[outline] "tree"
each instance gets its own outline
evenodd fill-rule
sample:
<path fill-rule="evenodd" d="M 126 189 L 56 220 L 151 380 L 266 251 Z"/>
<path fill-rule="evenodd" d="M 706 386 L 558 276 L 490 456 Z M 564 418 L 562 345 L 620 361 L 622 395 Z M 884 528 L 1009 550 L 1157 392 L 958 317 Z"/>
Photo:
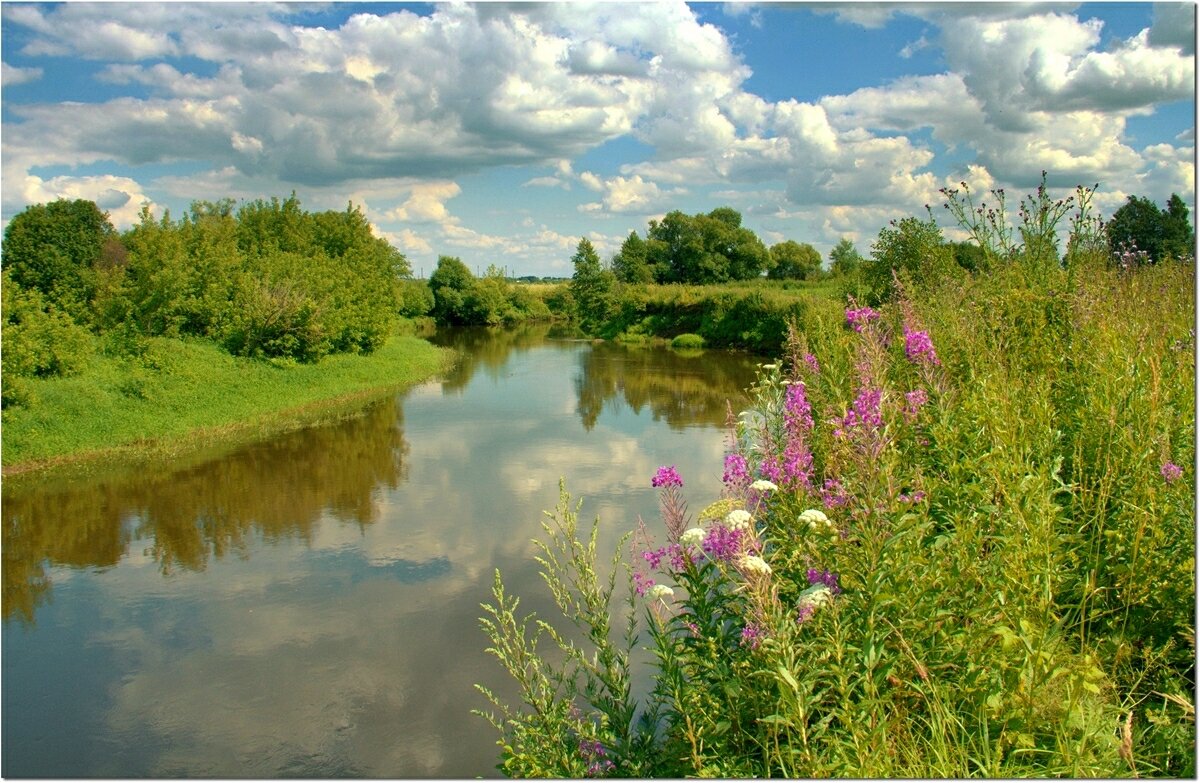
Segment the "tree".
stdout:
<path fill-rule="evenodd" d="M 633 284 L 649 283 L 654 281 L 654 272 L 648 262 L 648 244 L 640 238 L 636 231 L 632 231 L 623 243 L 620 250 L 613 258 L 611 264 L 613 273 L 619 281 Z"/>
<path fill-rule="evenodd" d="M 1177 257 L 1194 254 L 1195 236 L 1188 217 L 1187 206 L 1177 194 L 1173 194 L 1164 212 L 1150 199 L 1131 195 L 1126 203 L 1116 210 L 1107 226 L 1110 252 L 1117 253 L 1132 250 L 1145 252 L 1152 264 L 1167 256 Z"/>
<path fill-rule="evenodd" d="M 607 317 L 612 304 L 612 295 L 616 280 L 611 270 L 603 269 L 600 259 L 591 242 L 586 237 L 581 239 L 572 260 L 574 271 L 570 287 L 584 330 L 588 331 L 601 324 Z"/>
<path fill-rule="evenodd" d="M 0 266 L 11 273 L 12 279 L 22 287 L 39 291 L 49 303 L 56 305 L 81 324 L 89 321 L 89 307 L 95 288 L 94 267 L 101 257 L 105 245 L 117 235 L 106 212 L 100 210 L 92 200 L 62 200 L 31 206 L 13 218 L 5 230 Z"/>
<path fill-rule="evenodd" d="M 769 251 L 772 262 L 768 275 L 769 279 L 811 279 L 820 273 L 821 259 L 819 252 L 808 243 L 800 244 L 790 239 L 772 246 Z"/>
<path fill-rule="evenodd" d="M 922 221 L 914 216 L 893 222 L 882 230 L 872 248 L 870 260 L 863 265 L 864 281 L 871 290 L 871 304 L 892 299 L 896 292 L 893 273 L 901 274 L 919 285 L 930 281 L 946 273 L 955 266 L 952 250 L 945 245 L 941 231 L 932 217 Z"/>
<path fill-rule="evenodd" d="M 435 270 L 430 276 L 429 287 L 433 294 L 434 301 L 432 316 L 440 323 L 458 325 L 467 324 L 466 301 L 475 282 L 475 278 L 466 265 L 457 257 L 440 256 Z"/>
<path fill-rule="evenodd" d="M 863 260 L 850 238 L 843 237 L 830 252 L 830 271 L 834 276 L 843 277 L 851 275 L 861 267 Z"/>
<path fill-rule="evenodd" d="M 651 221 L 645 244 L 647 264 L 656 282 L 705 284 L 758 277 L 771 262 L 766 248 L 753 232 L 741 226 L 741 214 L 729 207 L 720 207 L 707 214 L 687 215 L 677 210 L 670 212 L 660 221 Z"/>

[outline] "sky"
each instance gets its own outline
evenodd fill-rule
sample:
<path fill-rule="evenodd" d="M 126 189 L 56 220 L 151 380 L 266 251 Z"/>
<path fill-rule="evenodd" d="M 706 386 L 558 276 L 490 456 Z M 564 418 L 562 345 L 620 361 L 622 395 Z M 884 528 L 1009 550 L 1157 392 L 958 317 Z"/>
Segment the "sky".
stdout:
<path fill-rule="evenodd" d="M 440 255 L 457 256 L 477 272 L 495 264 L 512 276 L 569 276 L 576 246 L 586 236 L 607 261 L 632 230 L 645 236 L 649 221 L 677 209 L 691 215 L 730 205 L 768 246 L 787 240 L 810 243 L 824 255 L 845 236 L 866 256 L 881 227 L 931 206 L 949 238 L 958 238 L 938 190 L 966 181 L 974 194 L 1004 187 L 1011 203 L 1035 189 L 1045 170 L 1054 196 L 1099 183 L 1095 205 L 1106 218 L 1133 194 L 1162 203 L 1177 192 L 1195 213 L 1195 9 L 1193 3 L 552 3 L 410 4 L 374 3 L 3 3 L 0 7 L 0 223 L 29 206 L 61 198 L 94 200 L 120 230 L 135 224 L 143 207 L 178 218 L 197 200 L 297 198 L 308 211 L 359 207 L 377 232 L 407 255 L 417 276 L 429 276 Z"/>

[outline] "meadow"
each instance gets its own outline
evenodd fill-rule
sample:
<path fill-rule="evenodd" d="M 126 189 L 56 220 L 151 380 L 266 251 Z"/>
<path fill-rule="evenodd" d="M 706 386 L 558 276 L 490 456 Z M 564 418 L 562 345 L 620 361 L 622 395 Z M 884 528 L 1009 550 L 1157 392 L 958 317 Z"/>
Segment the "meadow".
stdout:
<path fill-rule="evenodd" d="M 538 562 L 562 618 L 526 616 L 498 572 L 482 623 L 492 652 L 521 690 L 520 703 L 509 703 L 480 683 L 491 707 L 478 711 L 498 732 L 499 770 L 510 776 L 601 777 L 1195 777 L 1195 270 L 1191 259 L 1123 267 L 1079 232 L 1062 259 L 1034 242 L 979 269 L 899 270 L 888 282 L 892 295 L 873 307 L 851 299 L 793 317 L 776 360 L 763 364 L 746 411 L 730 411 L 722 496 L 696 497 L 672 465 L 646 477 L 661 493 L 662 518 L 630 531 L 627 551 L 597 552 L 598 519 L 588 526 L 564 484 L 558 507 L 546 517 Z"/>

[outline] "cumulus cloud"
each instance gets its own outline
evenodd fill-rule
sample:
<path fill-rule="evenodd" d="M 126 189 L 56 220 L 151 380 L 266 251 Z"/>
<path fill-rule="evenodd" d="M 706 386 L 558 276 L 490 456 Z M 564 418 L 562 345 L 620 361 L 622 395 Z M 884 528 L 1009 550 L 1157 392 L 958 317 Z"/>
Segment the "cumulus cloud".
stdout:
<path fill-rule="evenodd" d="M 36 81 L 41 79 L 43 74 L 43 69 L 35 67 L 25 68 L 12 66 L 7 63 L 0 63 L 0 83 L 4 87 L 9 87 Z"/>

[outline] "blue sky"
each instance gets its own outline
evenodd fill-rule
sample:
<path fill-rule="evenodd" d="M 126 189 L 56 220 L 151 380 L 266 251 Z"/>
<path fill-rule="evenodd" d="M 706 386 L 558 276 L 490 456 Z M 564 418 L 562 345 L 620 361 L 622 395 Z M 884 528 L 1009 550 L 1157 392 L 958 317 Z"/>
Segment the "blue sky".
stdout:
<path fill-rule="evenodd" d="M 1044 169 L 1065 194 L 1076 184 L 1101 184 L 1097 207 L 1108 216 L 1132 194 L 1163 202 L 1175 191 L 1195 205 L 1195 5 L 1188 3 L 904 3 L 794 4 L 629 2 L 524 4 L 6 3 L 2 7 L 2 221 L 28 206 L 62 197 L 94 199 L 121 229 L 135 222 L 143 205 L 178 216 L 195 200 L 270 198 L 295 192 L 308 210 L 341 209 L 350 201 L 426 275 L 440 254 L 458 256 L 474 269 L 504 265 L 512 275 L 569 275 L 574 246 L 586 235 L 607 260 L 628 234 L 675 208 L 692 214 L 732 205 L 768 245 L 789 239 L 812 244 L 825 255 L 844 236 L 865 253 L 886 222 L 940 203 L 939 188 L 966 180 L 975 191 L 1031 192 Z"/>

